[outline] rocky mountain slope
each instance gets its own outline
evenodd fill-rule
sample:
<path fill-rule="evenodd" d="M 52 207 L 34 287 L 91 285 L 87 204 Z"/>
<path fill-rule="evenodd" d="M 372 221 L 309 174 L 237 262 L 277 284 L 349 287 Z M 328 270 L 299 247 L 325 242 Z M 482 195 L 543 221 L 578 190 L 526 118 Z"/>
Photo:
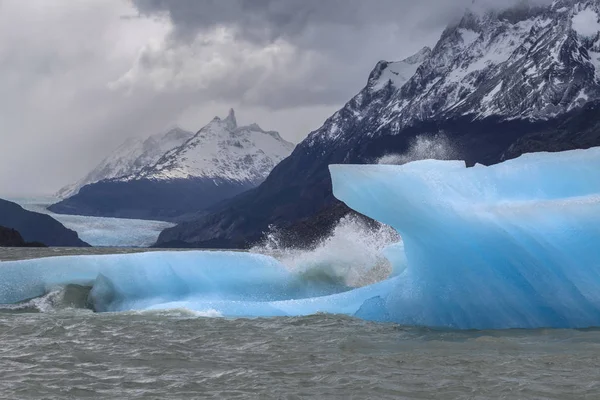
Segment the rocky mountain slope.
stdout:
<path fill-rule="evenodd" d="M 276 132 L 262 130 L 258 125 L 238 126 L 232 109 L 227 118 L 222 119 L 217 117 L 181 145 L 166 152 L 153 163 L 145 166 L 134 173 L 105 180 L 83 187 L 78 194 L 53 205 L 49 209 L 56 213 L 129 218 L 171 220 L 188 213 L 196 212 L 223 200 L 255 187 L 267 177 L 272 168 L 292 152 L 294 145 L 286 141 Z"/>
<path fill-rule="evenodd" d="M 244 247 L 259 239 L 272 226 L 289 231 L 298 244 L 309 244 L 314 237 L 295 234 L 297 226 L 316 226 L 327 229 L 346 209 L 332 197 L 328 165 L 338 163 L 372 163 L 393 154 L 412 156 L 399 158 L 449 157 L 463 159 L 468 163 L 492 164 L 531 151 L 556 151 L 600 145 L 600 6 L 597 1 L 557 0 L 550 6 L 519 6 L 483 15 L 467 12 L 462 19 L 445 30 L 436 46 L 399 63 L 379 62 L 372 72 L 364 89 L 297 146 L 292 155 L 277 166 L 261 186 L 240 196 L 199 219 L 165 230 L 159 238 L 157 246 L 222 247 Z M 417 151 L 422 138 L 452 147 L 438 154 Z"/>
<path fill-rule="evenodd" d="M 126 141 L 110 155 L 103 160 L 100 164 L 79 181 L 63 188 L 57 193 L 57 197 L 63 199 L 77 194 L 83 186 L 98 182 L 103 180 L 116 178 L 135 174 L 148 165 L 152 165 L 157 162 L 160 157 L 168 151 L 180 146 L 192 137 L 193 133 L 178 128 L 174 128 L 165 134 L 154 135 L 144 140 L 137 138 L 131 138 Z"/>
<path fill-rule="evenodd" d="M 0 226 L 0 247 L 46 247 L 44 244 L 36 242 L 26 242 L 23 238 L 19 232 L 11 228 Z"/>
<path fill-rule="evenodd" d="M 89 247 L 91 246 L 80 239 L 75 231 L 68 229 L 63 225 L 48 215 L 25 210 L 17 204 L 12 202 L 0 199 L 0 226 L 18 231 L 25 242 L 38 242 L 53 247 Z"/>

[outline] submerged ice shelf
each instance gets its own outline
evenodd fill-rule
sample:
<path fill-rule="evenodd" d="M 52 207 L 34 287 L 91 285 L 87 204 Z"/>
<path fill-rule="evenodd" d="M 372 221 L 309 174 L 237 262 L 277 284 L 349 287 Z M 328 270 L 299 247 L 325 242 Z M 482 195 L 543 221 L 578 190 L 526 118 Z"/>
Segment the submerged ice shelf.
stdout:
<path fill-rule="evenodd" d="M 600 148 L 567 152 L 532 154 L 494 166 L 466 168 L 462 162 L 444 161 L 421 161 L 401 166 L 370 165 L 364 166 L 331 166 L 334 194 L 353 209 L 394 227 L 404 240 L 381 251 L 393 266 L 390 278 L 373 285 L 352 289 L 324 274 L 293 272 L 271 257 L 248 253 L 224 252 L 168 252 L 125 255 L 71 257 L 0 263 L 0 303 L 14 303 L 44 295 L 59 286 L 77 284 L 91 287 L 89 302 L 96 311 L 116 311 L 185 308 L 211 315 L 234 317 L 300 316 L 320 312 L 345 314 L 375 321 L 386 321 L 409 325 L 473 329 L 600 326 Z"/>

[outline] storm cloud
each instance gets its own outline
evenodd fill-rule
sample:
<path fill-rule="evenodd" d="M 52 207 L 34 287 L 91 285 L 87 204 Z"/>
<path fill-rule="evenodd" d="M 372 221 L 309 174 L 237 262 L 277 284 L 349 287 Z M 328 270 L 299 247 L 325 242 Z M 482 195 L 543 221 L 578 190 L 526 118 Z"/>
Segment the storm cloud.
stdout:
<path fill-rule="evenodd" d="M 466 0 L 254 0 L 90 0 L 83 2 L 64 0 L 0 0 L 0 195 L 19 193 L 50 193 L 82 176 L 127 137 L 155 134 L 176 125 L 195 131 L 216 115 L 224 115 L 230 107 L 235 107 L 241 123 L 259 122 L 264 128 L 279 130 L 286 139 L 298 142 L 365 85 L 369 73 L 377 61 L 402 59 L 435 42 L 446 25 L 459 18 L 467 7 L 487 8 L 497 3 Z"/>

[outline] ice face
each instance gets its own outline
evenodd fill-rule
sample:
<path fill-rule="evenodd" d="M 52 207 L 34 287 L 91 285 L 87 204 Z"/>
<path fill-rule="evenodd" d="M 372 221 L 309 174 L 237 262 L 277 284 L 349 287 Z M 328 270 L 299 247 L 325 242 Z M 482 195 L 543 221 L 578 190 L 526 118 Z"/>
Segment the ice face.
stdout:
<path fill-rule="evenodd" d="M 402 324 L 467 328 L 600 327 L 600 154 L 600 148 L 559 153 L 532 154 L 491 167 L 478 166 L 466 169 L 462 162 L 422 161 L 400 166 L 331 166 L 334 195 L 356 210 L 395 228 L 403 238 L 405 251 L 388 249 L 388 257 L 406 257 L 406 269 L 400 276 L 394 288 L 370 311 L 370 319 L 387 318 Z"/>
<path fill-rule="evenodd" d="M 265 256 L 240 252 L 210 252 L 193 251 L 189 252 L 159 252 L 118 255 L 60 257 L 0 263 L 0 303 L 9 304 L 20 302 L 49 293 L 57 288 L 72 284 L 90 287 L 89 303 L 96 311 L 113 311 L 142 310 L 165 303 L 180 302 L 192 303 L 207 302 L 269 302 L 313 297 L 342 292 L 349 289 L 342 285 L 332 283 L 329 279 L 308 279 L 291 273 L 275 259 Z"/>

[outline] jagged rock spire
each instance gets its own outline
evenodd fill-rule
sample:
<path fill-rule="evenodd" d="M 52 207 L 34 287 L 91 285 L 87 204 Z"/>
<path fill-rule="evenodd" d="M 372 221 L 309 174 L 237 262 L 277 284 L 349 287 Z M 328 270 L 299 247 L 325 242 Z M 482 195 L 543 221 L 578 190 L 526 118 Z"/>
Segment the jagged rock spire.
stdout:
<path fill-rule="evenodd" d="M 228 128 L 232 130 L 237 128 L 237 121 L 235 116 L 235 112 L 233 108 L 232 107 L 229 111 L 227 118 L 226 117 L 223 121 L 227 124 Z"/>

